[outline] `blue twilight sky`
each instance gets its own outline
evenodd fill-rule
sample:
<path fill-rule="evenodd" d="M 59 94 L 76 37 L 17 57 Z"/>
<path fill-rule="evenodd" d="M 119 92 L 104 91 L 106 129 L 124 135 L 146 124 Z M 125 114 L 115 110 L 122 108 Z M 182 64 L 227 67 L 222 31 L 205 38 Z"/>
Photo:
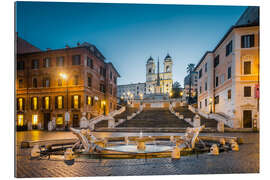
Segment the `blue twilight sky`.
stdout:
<path fill-rule="evenodd" d="M 123 84 L 141 82 L 145 82 L 145 64 L 150 55 L 157 61 L 157 57 L 162 62 L 168 52 L 173 59 L 173 81 L 179 81 L 183 87 L 183 80 L 186 73 L 186 68 L 187 64 L 192 63 L 196 64 L 207 50 L 212 50 L 230 27 L 235 23 L 247 7 L 245 6 L 218 6 L 172 5 L 107 4 L 101 3 L 77 3 L 33 2 L 16 2 L 16 30 L 19 36 L 43 50 L 47 48 L 55 49 L 62 48 L 67 44 L 71 46 L 76 46 L 77 41 L 81 43 L 86 41 L 96 45 L 99 50 L 103 53 L 107 60 L 112 62 L 122 77 L 118 79 L 118 84 Z"/>

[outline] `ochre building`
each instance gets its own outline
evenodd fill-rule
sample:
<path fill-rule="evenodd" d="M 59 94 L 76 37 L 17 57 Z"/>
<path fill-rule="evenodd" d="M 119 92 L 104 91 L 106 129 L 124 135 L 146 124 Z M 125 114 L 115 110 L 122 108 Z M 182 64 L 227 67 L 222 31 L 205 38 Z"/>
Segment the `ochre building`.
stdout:
<path fill-rule="evenodd" d="M 57 129 L 63 129 L 67 127 L 79 127 L 81 117 L 84 116 L 88 119 L 104 114 L 107 114 L 117 108 L 117 101 L 116 97 L 117 91 L 117 79 L 120 75 L 111 62 L 105 62 L 105 58 L 99 50 L 94 45 L 87 43 L 79 44 L 75 47 L 71 47 L 67 46 L 63 49 L 59 49 L 42 51 L 34 48 L 34 51 L 29 50 L 29 45 L 27 53 L 20 49 L 19 44 L 30 44 L 18 42 L 24 40 L 18 37 L 16 63 L 17 67 L 16 76 L 16 121 L 17 129 L 48 129 L 48 123 L 53 119 L 55 120 Z"/>

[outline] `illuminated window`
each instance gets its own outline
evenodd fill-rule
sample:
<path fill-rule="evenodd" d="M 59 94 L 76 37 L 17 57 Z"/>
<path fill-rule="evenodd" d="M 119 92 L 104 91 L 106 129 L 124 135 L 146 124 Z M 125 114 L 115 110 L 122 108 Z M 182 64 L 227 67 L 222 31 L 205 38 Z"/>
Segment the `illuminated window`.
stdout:
<path fill-rule="evenodd" d="M 49 108 L 49 100 L 50 98 L 49 97 L 45 97 L 45 109 L 48 110 Z"/>
<path fill-rule="evenodd" d="M 38 121 L 38 115 L 32 115 L 32 125 L 37 125 Z"/>
<path fill-rule="evenodd" d="M 74 105 L 75 110 L 76 109 L 79 108 L 79 99 L 78 95 L 75 95 L 73 99 Z"/>
<path fill-rule="evenodd" d="M 32 101 L 33 109 L 33 110 L 37 110 L 37 97 L 33 97 Z"/>
<path fill-rule="evenodd" d="M 62 86 L 62 80 L 60 79 L 58 79 L 58 86 Z"/>
<path fill-rule="evenodd" d="M 19 110 L 22 111 L 23 109 L 23 99 L 21 98 L 19 98 L 19 103 L 18 101 L 19 106 Z"/>
<path fill-rule="evenodd" d="M 18 115 L 17 118 L 18 118 L 17 125 L 19 126 L 23 126 L 23 117 L 24 119 L 23 115 Z"/>
<path fill-rule="evenodd" d="M 59 96 L 57 97 L 58 109 L 62 109 L 63 107 L 63 100 L 62 96 Z"/>
<path fill-rule="evenodd" d="M 63 116 L 62 114 L 58 114 L 56 120 L 56 125 L 63 125 L 64 121 Z"/>
<path fill-rule="evenodd" d="M 87 99 L 87 104 L 90 105 L 91 103 L 91 97 L 89 95 Z"/>

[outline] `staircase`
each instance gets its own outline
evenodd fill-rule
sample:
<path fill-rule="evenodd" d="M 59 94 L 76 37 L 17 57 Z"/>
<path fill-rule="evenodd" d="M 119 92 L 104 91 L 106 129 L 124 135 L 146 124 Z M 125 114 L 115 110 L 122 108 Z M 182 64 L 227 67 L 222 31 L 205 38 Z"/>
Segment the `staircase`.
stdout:
<path fill-rule="evenodd" d="M 117 120 L 123 119 L 127 119 L 127 116 L 129 116 L 134 113 L 138 111 L 139 110 L 138 108 L 134 108 L 126 107 L 126 110 L 120 114 L 114 116 L 115 122 L 116 123 L 119 121 Z M 95 129 L 100 128 L 107 128 L 108 126 L 108 120 L 103 120 L 95 124 Z"/>
<path fill-rule="evenodd" d="M 183 106 L 181 107 L 174 108 L 175 112 L 179 112 L 179 114 L 184 115 L 184 118 L 192 118 L 192 120 L 195 115 L 193 112 L 188 109 L 188 106 Z M 205 125 L 205 127 L 216 128 L 217 126 L 218 121 L 217 123 L 217 121 L 213 119 L 209 119 L 202 116 L 200 116 L 201 120 L 200 125 Z"/>
<path fill-rule="evenodd" d="M 142 112 L 133 118 L 133 119 L 126 121 L 118 126 L 116 127 L 137 127 L 141 128 L 145 127 L 156 128 L 167 128 L 165 127 L 174 128 L 184 128 L 191 127 L 188 123 L 183 120 L 178 119 L 178 118 L 169 111 L 168 108 L 150 108 L 146 109 L 146 107 Z"/>

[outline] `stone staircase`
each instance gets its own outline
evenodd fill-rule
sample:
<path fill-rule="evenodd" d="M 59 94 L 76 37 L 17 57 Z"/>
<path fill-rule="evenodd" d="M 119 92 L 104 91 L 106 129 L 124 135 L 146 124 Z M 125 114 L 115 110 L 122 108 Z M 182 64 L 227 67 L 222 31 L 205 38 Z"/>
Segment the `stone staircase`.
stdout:
<path fill-rule="evenodd" d="M 126 110 L 122 113 L 114 116 L 115 122 L 116 123 L 121 119 L 127 119 L 127 116 L 129 116 L 134 113 L 138 111 L 139 110 L 138 108 L 134 108 L 126 107 Z M 108 120 L 103 120 L 95 124 L 95 129 L 100 128 L 107 128 L 108 126 Z"/>
<path fill-rule="evenodd" d="M 143 111 L 132 119 L 126 121 L 118 126 L 116 127 L 134 127 L 141 128 L 145 127 L 158 128 L 184 128 L 191 127 L 186 121 L 182 120 L 179 119 L 168 110 L 168 108 L 144 108 Z"/>
<path fill-rule="evenodd" d="M 188 106 L 183 106 L 181 107 L 174 108 L 175 112 L 179 112 L 179 114 L 184 115 L 184 118 L 192 118 L 192 120 L 195 115 L 193 112 L 188 109 Z M 205 125 L 205 127 L 214 128 L 218 127 L 217 126 L 217 122 L 218 123 L 216 120 L 212 119 L 208 119 L 202 116 L 200 116 L 201 120 L 200 125 Z"/>

